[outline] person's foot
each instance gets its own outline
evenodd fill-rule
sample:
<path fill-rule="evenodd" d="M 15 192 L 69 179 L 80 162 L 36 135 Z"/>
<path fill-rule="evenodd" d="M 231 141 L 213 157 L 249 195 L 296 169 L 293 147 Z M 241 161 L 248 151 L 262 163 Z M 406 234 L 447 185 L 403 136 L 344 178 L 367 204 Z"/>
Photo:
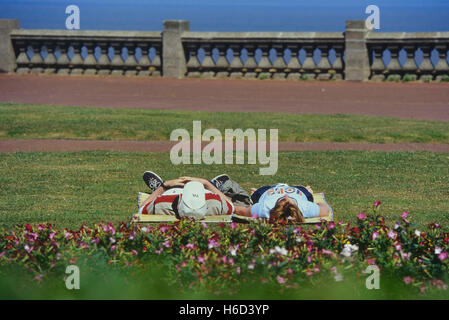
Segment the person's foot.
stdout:
<path fill-rule="evenodd" d="M 210 181 L 219 189 L 221 185 L 223 185 L 226 181 L 230 179 L 230 177 L 226 174 L 222 174 L 218 176 L 217 176 Z"/>
<path fill-rule="evenodd" d="M 153 192 L 159 187 L 163 184 L 163 179 L 153 172 L 149 171 L 145 171 L 143 175 L 143 179 L 146 184 Z"/>

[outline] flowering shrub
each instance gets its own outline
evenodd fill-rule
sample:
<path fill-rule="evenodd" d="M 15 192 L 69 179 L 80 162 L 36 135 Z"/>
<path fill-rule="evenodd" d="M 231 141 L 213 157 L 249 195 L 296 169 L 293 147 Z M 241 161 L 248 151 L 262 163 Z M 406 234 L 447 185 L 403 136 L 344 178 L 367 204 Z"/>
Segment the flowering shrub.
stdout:
<path fill-rule="evenodd" d="M 106 263 L 112 268 L 142 268 L 151 261 L 156 261 L 162 266 L 166 282 L 184 292 L 199 289 L 209 292 L 233 292 L 242 281 L 276 286 L 280 291 L 299 288 L 303 286 L 342 282 L 357 279 L 364 285 L 367 275 L 362 272 L 371 264 L 380 268 L 381 279 L 391 278 L 420 294 L 436 290 L 443 291 L 447 290 L 449 234 L 443 232 L 438 224 L 431 223 L 425 231 L 414 229 L 408 212 L 401 213 L 400 221 L 393 226 L 387 226 L 384 218 L 374 211 L 374 214 L 358 213 L 356 226 L 341 222 L 323 222 L 312 226 L 291 224 L 282 221 L 275 223 L 254 223 L 238 225 L 234 223 L 213 225 L 183 219 L 172 224 L 151 225 L 102 223 L 91 226 L 84 225 L 78 230 L 57 229 L 48 224 L 28 225 L 0 233 L 0 275 L 8 267 L 17 265 L 25 268 L 39 284 L 55 275 L 63 275 L 67 265 L 76 264 L 79 258 L 87 259 L 100 253 Z"/>

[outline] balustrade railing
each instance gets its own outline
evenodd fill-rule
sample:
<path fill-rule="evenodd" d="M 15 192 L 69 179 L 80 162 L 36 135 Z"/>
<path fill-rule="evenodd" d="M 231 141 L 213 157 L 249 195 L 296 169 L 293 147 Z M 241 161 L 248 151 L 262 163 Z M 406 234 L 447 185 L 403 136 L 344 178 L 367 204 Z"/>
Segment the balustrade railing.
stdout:
<path fill-rule="evenodd" d="M 363 20 L 346 21 L 346 32 L 191 32 L 188 20 L 164 21 L 164 28 L 162 32 L 38 30 L 19 29 L 17 20 L 0 20 L 0 38 L 10 42 L 0 48 L 0 72 L 32 73 L 38 74 L 109 75 L 221 78 L 274 79 L 311 79 L 324 80 L 343 79 L 355 81 L 374 80 L 402 80 L 449 81 L 448 51 L 449 47 L 449 32 L 433 32 L 417 33 L 395 32 L 384 33 L 368 31 Z"/>
<path fill-rule="evenodd" d="M 370 64 L 371 74 L 370 79 L 375 80 L 403 80 L 408 76 L 407 80 L 438 81 L 442 80 L 444 77 L 449 78 L 449 65 L 447 60 L 449 48 L 449 32 L 409 33 L 375 33 L 369 33 L 366 41 L 370 59 Z"/>
<path fill-rule="evenodd" d="M 15 30 L 10 34 L 16 56 L 16 73 L 24 74 L 31 73 L 86 75 L 127 75 L 150 76 L 161 76 L 162 72 L 161 65 L 161 51 L 162 47 L 161 32 L 117 32 L 95 31 L 57 31 L 47 30 L 43 32 L 39 30 Z M 154 50 L 151 57 L 150 49 Z"/>
<path fill-rule="evenodd" d="M 235 33 L 184 32 L 182 38 L 183 45 L 186 54 L 187 68 L 186 77 L 248 78 L 297 79 L 342 79 L 344 68 L 343 56 L 344 46 L 344 33 L 310 32 L 287 33 L 257 32 Z M 304 57 L 300 59 L 301 50 Z M 330 60 L 330 51 L 333 55 Z M 320 55 L 315 51 L 319 49 Z"/>

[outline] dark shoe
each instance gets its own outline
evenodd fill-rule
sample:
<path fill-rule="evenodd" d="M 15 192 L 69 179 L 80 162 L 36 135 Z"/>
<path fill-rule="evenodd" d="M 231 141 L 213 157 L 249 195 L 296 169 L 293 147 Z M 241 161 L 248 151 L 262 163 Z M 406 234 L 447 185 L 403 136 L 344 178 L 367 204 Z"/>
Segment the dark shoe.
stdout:
<path fill-rule="evenodd" d="M 224 183 L 230 179 L 230 177 L 226 174 L 222 174 L 218 176 L 217 176 L 210 181 L 218 188 L 216 189 L 220 189 L 220 188 Z"/>
<path fill-rule="evenodd" d="M 145 171 L 143 175 L 143 179 L 146 184 L 153 192 L 159 187 L 163 184 L 163 180 L 158 175 L 153 172 L 149 171 Z"/>

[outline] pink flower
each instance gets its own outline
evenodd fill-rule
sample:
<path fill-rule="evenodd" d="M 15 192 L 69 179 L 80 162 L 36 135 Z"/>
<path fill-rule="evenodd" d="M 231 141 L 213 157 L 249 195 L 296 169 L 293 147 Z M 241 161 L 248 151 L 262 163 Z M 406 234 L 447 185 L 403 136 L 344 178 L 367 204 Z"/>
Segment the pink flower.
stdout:
<path fill-rule="evenodd" d="M 189 249 L 194 249 L 195 245 L 190 243 L 188 243 L 185 247 Z"/>
<path fill-rule="evenodd" d="M 111 246 L 110 250 L 111 248 L 111 251 L 115 251 L 116 249 L 116 245 L 112 245 L 114 246 Z"/>
<path fill-rule="evenodd" d="M 404 211 L 401 215 L 402 218 L 405 219 L 409 216 L 409 212 Z"/>
<path fill-rule="evenodd" d="M 397 234 L 397 233 L 392 230 L 390 230 L 387 234 L 388 237 L 394 240 L 396 238 Z"/>
<path fill-rule="evenodd" d="M 205 264 L 205 261 L 204 256 L 198 256 L 198 258 L 197 258 L 200 263 Z"/>
<path fill-rule="evenodd" d="M 447 252 L 445 251 L 444 251 L 440 253 L 438 257 L 441 261 L 444 261 L 448 256 Z"/>
<path fill-rule="evenodd" d="M 397 242 L 395 244 L 395 249 L 398 251 L 402 249 L 401 243 Z"/>
<path fill-rule="evenodd" d="M 138 252 L 137 251 L 133 249 L 131 252 L 133 256 L 137 256 L 138 254 Z"/>
<path fill-rule="evenodd" d="M 335 224 L 333 221 L 331 221 L 328 226 L 330 230 L 331 228 L 331 230 L 334 229 L 336 225 Z"/>
<path fill-rule="evenodd" d="M 163 242 L 163 244 L 166 248 L 170 248 L 171 247 L 170 240 L 167 240 Z"/>
<path fill-rule="evenodd" d="M 287 271 L 288 274 L 291 275 L 293 274 L 293 270 L 290 268 L 288 268 Z"/>
<path fill-rule="evenodd" d="M 327 255 L 333 254 L 332 253 L 332 251 L 331 250 L 323 249 L 322 252 L 323 253 Z"/>
<path fill-rule="evenodd" d="M 215 247 L 219 247 L 220 245 L 220 244 L 217 239 L 217 237 L 212 237 L 214 238 L 209 239 L 208 244 L 208 248 L 211 249 Z"/>
<path fill-rule="evenodd" d="M 56 233 L 55 232 L 51 232 L 49 235 L 49 239 L 52 240 L 54 237 Z"/>
<path fill-rule="evenodd" d="M 408 285 L 409 284 L 412 282 L 412 278 L 409 276 L 403 278 L 404 283 Z"/>
<path fill-rule="evenodd" d="M 163 226 L 159 227 L 159 230 L 164 233 L 165 232 L 169 230 L 169 227 L 165 225 L 161 225 Z"/>
<path fill-rule="evenodd" d="M 310 263 L 312 262 L 312 257 L 311 256 L 307 256 L 307 262 Z"/>
<path fill-rule="evenodd" d="M 207 229 L 207 224 L 205 222 L 201 222 L 202 227 L 205 229 Z"/>
<path fill-rule="evenodd" d="M 382 203 L 381 201 L 376 201 L 373 203 L 373 207 L 375 208 L 379 207 Z"/>
<path fill-rule="evenodd" d="M 32 246 L 30 247 L 27 243 L 24 247 L 24 248 L 29 255 L 33 250 L 34 248 L 34 246 Z"/>
<path fill-rule="evenodd" d="M 231 229 L 235 229 L 236 228 L 236 224 L 233 222 L 232 221 L 230 225 L 229 225 Z"/>
<path fill-rule="evenodd" d="M 35 275 L 34 279 L 39 282 L 41 282 L 43 277 L 43 275 L 41 274 L 36 276 Z"/>
<path fill-rule="evenodd" d="M 239 265 L 236 270 L 237 274 L 240 274 L 241 272 L 241 268 Z"/>
<path fill-rule="evenodd" d="M 381 234 L 377 231 L 374 231 L 371 237 L 373 241 Z"/>
<path fill-rule="evenodd" d="M 6 255 L 6 251 L 4 251 L 0 253 L 0 258 Z"/>
<path fill-rule="evenodd" d="M 277 275 L 276 279 L 279 284 L 284 284 L 286 283 L 286 279 L 278 275 Z"/>
<path fill-rule="evenodd" d="M 366 219 L 367 215 L 365 213 L 361 212 L 360 212 L 357 217 L 360 221 L 361 219 L 361 221 Z"/>

